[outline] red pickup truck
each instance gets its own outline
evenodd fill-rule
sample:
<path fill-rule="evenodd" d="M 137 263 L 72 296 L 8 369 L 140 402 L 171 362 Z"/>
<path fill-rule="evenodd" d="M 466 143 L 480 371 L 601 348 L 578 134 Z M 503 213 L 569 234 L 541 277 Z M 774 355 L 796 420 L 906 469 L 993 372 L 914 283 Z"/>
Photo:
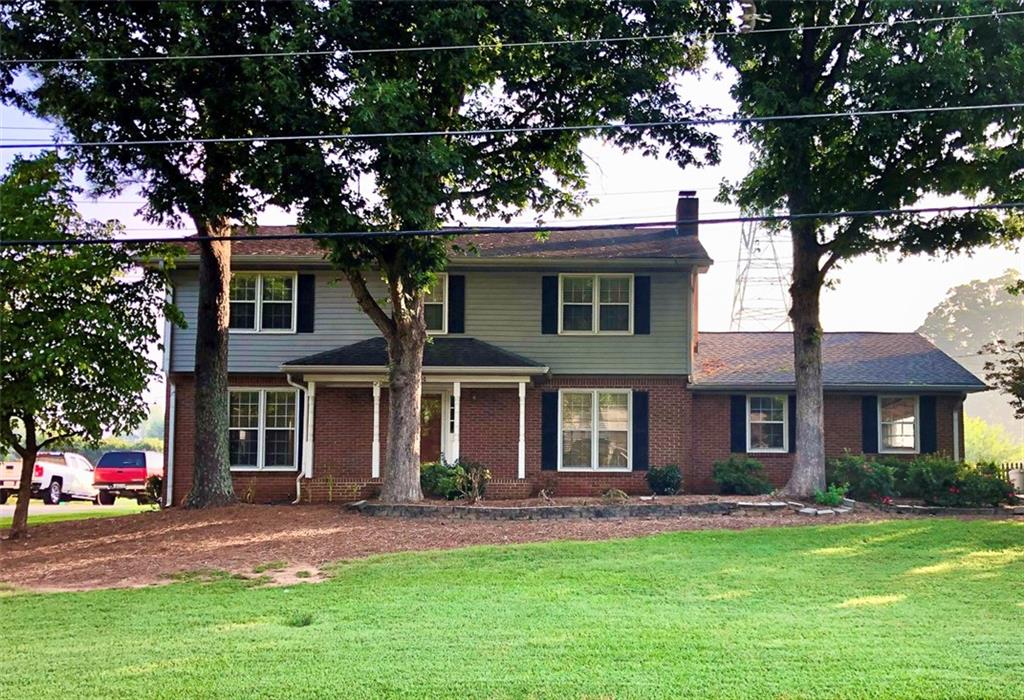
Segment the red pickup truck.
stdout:
<path fill-rule="evenodd" d="M 94 484 L 98 492 L 96 497 L 98 505 L 113 505 L 117 497 L 132 498 L 141 504 L 151 500 L 146 487 L 148 478 L 155 476 L 163 477 L 164 470 L 162 453 L 148 451 L 112 451 L 104 454 L 97 463 L 94 473 Z"/>

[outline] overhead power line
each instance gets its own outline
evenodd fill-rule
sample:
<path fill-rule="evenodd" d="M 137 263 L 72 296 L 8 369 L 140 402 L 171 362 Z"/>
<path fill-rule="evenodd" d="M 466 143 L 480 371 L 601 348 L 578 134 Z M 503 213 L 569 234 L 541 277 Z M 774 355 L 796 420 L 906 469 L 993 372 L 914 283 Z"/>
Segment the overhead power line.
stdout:
<path fill-rule="evenodd" d="M 136 146 L 230 143 L 261 143 L 303 141 L 343 141 L 347 140 L 463 136 L 479 136 L 496 134 L 599 131 L 658 128 L 674 126 L 712 126 L 716 125 L 766 123 L 783 121 L 905 115 L 914 114 L 1006 110 L 1024 108 L 1024 101 L 981 105 L 956 105 L 817 113 L 740 117 L 701 118 L 645 122 L 603 123 L 584 125 L 536 126 L 484 129 L 429 130 L 414 131 L 322 134 L 187 138 L 181 139 L 143 139 L 133 140 L 0 143 L 0 150 Z"/>
<path fill-rule="evenodd" d="M 182 55 L 158 54 L 139 56 L 118 56 L 47 58 L 36 59 L 22 58 L 10 58 L 0 59 L 0 64 L 28 64 L 138 62 L 247 59 L 257 59 L 303 56 L 363 55 L 459 51 L 493 49 L 532 48 L 536 47 L 676 40 L 682 39 L 687 35 L 676 33 L 650 35 L 604 37 L 573 39 L 558 39 L 522 42 L 496 42 L 488 43 L 331 50 L 310 50 Z M 705 33 L 695 33 L 695 37 L 732 36 L 742 36 L 754 34 L 786 33 L 816 30 L 820 31 L 847 28 L 879 28 L 910 24 L 929 24 L 950 21 L 966 21 L 982 19 L 993 19 L 1024 14 L 1023 10 L 923 18 L 901 19 L 882 21 L 781 27 L 744 30 L 722 30 Z"/>
<path fill-rule="evenodd" d="M 0 246 L 13 247 L 41 246 L 62 247 L 82 245 L 170 243 L 227 241 L 244 242 L 292 240 L 319 240 L 373 238 L 399 238 L 417 236 L 452 236 L 515 234 L 537 234 L 561 232 L 588 231 L 593 232 L 631 230 L 682 225 L 712 225 L 736 223 L 792 221 L 796 220 L 894 216 L 927 213 L 959 213 L 975 211 L 1024 209 L 1024 201 L 1013 202 L 949 206 L 894 208 L 787 214 L 773 214 L 706 219 L 700 218 L 651 222 L 637 222 L 597 225 L 566 225 L 507 227 L 478 227 L 406 230 L 291 233 L 262 234 L 255 236 L 236 236 L 144 237 L 113 239 L 99 238 L 57 239 L 28 239 L 0 241 Z"/>

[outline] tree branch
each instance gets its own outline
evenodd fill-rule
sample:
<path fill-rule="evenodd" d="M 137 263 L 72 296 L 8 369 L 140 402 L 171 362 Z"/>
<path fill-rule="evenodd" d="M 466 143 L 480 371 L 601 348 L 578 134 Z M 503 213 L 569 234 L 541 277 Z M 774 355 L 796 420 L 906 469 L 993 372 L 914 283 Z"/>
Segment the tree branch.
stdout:
<path fill-rule="evenodd" d="M 822 55 L 820 63 L 820 71 L 824 71 L 832 53 L 838 50 L 839 53 L 833 66 L 824 77 L 819 87 L 818 94 L 825 95 L 834 88 L 836 83 L 848 64 L 849 56 L 853 43 L 853 39 L 859 28 L 855 27 L 846 27 L 837 31 L 835 38 Z M 858 4 L 848 24 L 860 24 L 865 18 L 868 4 L 867 0 L 859 0 Z"/>
<path fill-rule="evenodd" d="M 360 271 L 348 271 L 346 275 L 360 308 L 367 314 L 386 338 L 390 338 L 396 330 L 394 321 L 384 311 L 370 293 L 365 279 Z"/>
<path fill-rule="evenodd" d="M 77 436 L 79 433 L 66 433 L 47 438 L 37 446 L 37 450 L 41 450 L 47 446 Z"/>

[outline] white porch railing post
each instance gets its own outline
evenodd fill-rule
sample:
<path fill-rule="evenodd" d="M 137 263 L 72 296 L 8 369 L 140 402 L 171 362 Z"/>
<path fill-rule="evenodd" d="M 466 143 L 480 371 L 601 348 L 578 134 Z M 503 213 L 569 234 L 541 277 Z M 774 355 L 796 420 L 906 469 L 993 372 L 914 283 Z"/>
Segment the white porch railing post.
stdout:
<path fill-rule="evenodd" d="M 518 479 L 526 479 L 525 440 L 525 414 L 526 382 L 519 382 L 518 388 L 519 398 L 519 424 L 518 447 Z"/>
<path fill-rule="evenodd" d="M 453 382 L 452 394 L 454 405 L 454 424 L 452 434 L 452 439 L 450 461 L 454 462 L 459 459 L 460 453 L 461 413 L 461 382 Z"/>
<path fill-rule="evenodd" d="M 373 382 L 373 428 L 372 451 L 372 478 L 380 478 L 380 403 L 381 391 L 380 382 Z"/>

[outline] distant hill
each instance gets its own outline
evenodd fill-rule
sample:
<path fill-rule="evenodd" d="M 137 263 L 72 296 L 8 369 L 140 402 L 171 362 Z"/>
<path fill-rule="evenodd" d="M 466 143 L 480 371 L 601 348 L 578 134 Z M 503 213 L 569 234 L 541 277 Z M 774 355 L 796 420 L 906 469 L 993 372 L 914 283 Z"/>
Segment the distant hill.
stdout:
<path fill-rule="evenodd" d="M 1024 296 L 1011 295 L 1007 288 L 1021 281 L 1022 276 L 1019 270 L 1008 269 L 1002 276 L 986 280 L 977 280 L 950 289 L 944 300 L 931 310 L 918 331 L 984 381 L 983 366 L 985 359 L 977 353 L 987 343 L 998 339 L 1013 340 L 1024 330 Z M 968 396 L 964 411 L 969 415 L 981 418 L 991 424 L 1004 426 L 1009 433 L 1020 442 L 1024 442 L 1024 421 L 1016 420 L 1004 394 L 993 390 Z"/>

